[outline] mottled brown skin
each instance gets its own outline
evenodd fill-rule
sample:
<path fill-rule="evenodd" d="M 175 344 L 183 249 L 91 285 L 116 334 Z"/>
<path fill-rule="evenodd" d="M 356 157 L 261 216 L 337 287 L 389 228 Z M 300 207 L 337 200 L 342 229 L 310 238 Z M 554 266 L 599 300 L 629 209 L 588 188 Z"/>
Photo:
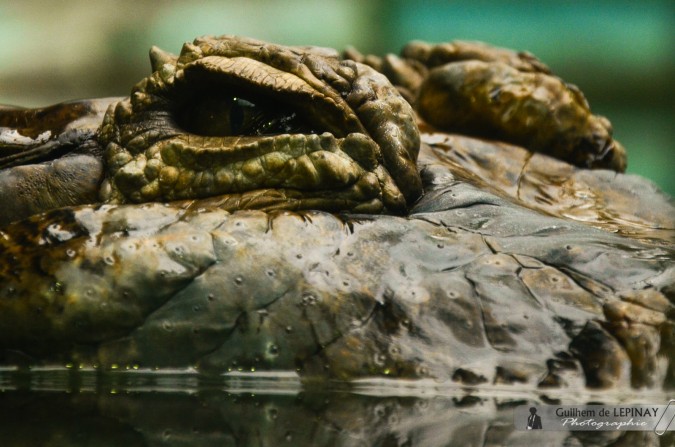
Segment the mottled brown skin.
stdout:
<path fill-rule="evenodd" d="M 626 170 L 626 153 L 621 144 L 612 138 L 612 126 L 606 118 L 592 114 L 588 102 L 576 86 L 566 83 L 552 74 L 550 69 L 531 54 L 493 47 L 478 42 L 457 42 L 434 45 L 413 41 L 401 51 L 401 57 L 388 55 L 381 59 L 370 56 L 364 56 L 353 50 L 347 50 L 346 56 L 372 65 L 385 74 L 410 102 L 414 104 L 421 119 L 445 132 L 457 133 L 498 140 L 522 146 L 533 152 L 541 152 L 583 168 L 606 169 L 622 172 Z"/>
<path fill-rule="evenodd" d="M 474 138 L 443 132 L 426 125 L 420 125 L 423 144 L 428 145 L 435 155 L 449 163 L 453 172 L 457 177 L 531 209 L 550 215 L 584 223 L 603 230 L 667 246 L 675 242 L 674 222 L 672 213 L 662 211 L 672 209 L 672 199 L 665 194 L 655 194 L 645 201 L 644 196 L 635 192 L 643 187 L 638 185 L 642 180 L 636 176 L 617 178 L 616 173 L 608 170 L 590 170 L 576 167 L 566 162 L 507 143 Z M 657 191 L 656 186 L 650 185 L 650 190 Z"/>
<path fill-rule="evenodd" d="M 480 61 L 469 61 L 449 64 L 431 71 L 420 88 L 417 103 L 418 112 L 424 120 L 440 129 L 456 132 L 460 130 L 464 133 L 510 142 L 527 148 L 533 151 L 548 154 L 581 167 L 610 169 L 624 173 L 626 166 L 626 154 L 622 146 L 612 139 L 612 127 L 606 118 L 592 115 L 586 101 L 575 88 L 570 88 L 558 78 L 540 73 L 524 73 L 502 63 L 488 63 Z"/>
<path fill-rule="evenodd" d="M 105 98 L 94 100 L 74 101 L 37 109 L 28 109 L 0 106 L 0 201 L 2 208 L 0 215 L 0 224 L 4 224 L 52 209 L 68 206 L 97 202 L 103 176 L 102 151 L 95 138 L 104 114 L 109 105 L 122 98 Z"/>

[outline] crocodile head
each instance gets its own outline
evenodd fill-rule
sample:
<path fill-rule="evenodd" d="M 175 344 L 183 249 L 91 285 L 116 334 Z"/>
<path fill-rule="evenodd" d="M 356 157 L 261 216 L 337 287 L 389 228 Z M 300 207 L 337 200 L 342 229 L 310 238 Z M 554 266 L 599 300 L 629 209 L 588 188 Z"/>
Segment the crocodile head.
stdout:
<path fill-rule="evenodd" d="M 533 57 L 474 44 L 407 47 L 402 56 L 379 59 L 352 54 L 345 61 L 328 49 L 283 47 L 243 38 L 198 38 L 177 56 L 152 49 L 153 74 L 135 86 L 129 98 L 76 102 L 39 110 L 0 109 L 0 218 L 0 223 L 31 217 L 0 227 L 0 364 L 69 362 L 115 369 L 121 364 L 147 368 L 196 366 L 200 371 L 219 373 L 235 368 L 294 370 L 306 377 L 350 379 L 372 375 L 449 380 L 468 386 L 521 383 L 533 386 L 657 387 L 674 384 L 673 202 L 648 182 L 609 171 L 589 171 L 588 167 L 624 170 L 626 156 L 605 120 L 592 116 L 580 92 L 550 75 Z M 450 134 L 454 126 L 440 118 L 455 115 L 471 136 Z M 325 213 L 338 210 L 389 214 L 409 212 L 406 216 Z M 226 211 L 280 209 L 305 212 Z M 425 123 L 416 117 L 410 104 L 415 104 Z"/>

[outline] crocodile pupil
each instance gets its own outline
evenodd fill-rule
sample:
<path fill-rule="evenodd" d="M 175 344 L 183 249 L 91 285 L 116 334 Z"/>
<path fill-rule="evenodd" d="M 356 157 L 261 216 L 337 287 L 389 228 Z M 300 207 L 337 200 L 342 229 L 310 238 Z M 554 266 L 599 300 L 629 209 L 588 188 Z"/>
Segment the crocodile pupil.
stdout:
<path fill-rule="evenodd" d="M 231 105 L 229 117 L 230 128 L 233 133 L 241 132 L 245 127 L 249 119 L 257 113 L 260 113 L 256 109 L 256 105 L 245 99 L 234 97 Z"/>
<path fill-rule="evenodd" d="M 251 136 L 274 135 L 286 133 L 316 133 L 303 122 L 296 112 L 282 106 L 274 106 L 263 101 L 257 101 L 225 94 L 219 95 L 196 93 L 178 108 L 176 119 L 179 126 L 190 133 L 203 136 Z"/>

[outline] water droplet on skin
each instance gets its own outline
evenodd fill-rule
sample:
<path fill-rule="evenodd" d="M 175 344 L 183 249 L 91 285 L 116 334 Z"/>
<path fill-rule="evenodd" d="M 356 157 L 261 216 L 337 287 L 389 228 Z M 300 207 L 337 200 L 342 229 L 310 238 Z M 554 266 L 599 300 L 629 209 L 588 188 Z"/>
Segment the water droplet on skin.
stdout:
<path fill-rule="evenodd" d="M 302 296 L 302 305 L 305 306 L 311 306 L 316 305 L 317 301 L 318 301 L 317 297 L 312 294 L 306 294 Z"/>
<path fill-rule="evenodd" d="M 60 282 L 56 282 L 54 283 L 53 283 L 50 289 L 51 292 L 56 293 L 62 293 L 63 291 L 63 284 Z"/>
<path fill-rule="evenodd" d="M 376 353 L 373 358 L 375 365 L 382 367 L 386 362 L 387 358 L 384 354 L 380 353 Z"/>
<path fill-rule="evenodd" d="M 382 405 L 376 405 L 374 409 L 374 413 L 377 418 L 381 418 L 385 416 L 386 412 L 385 407 Z"/>
<path fill-rule="evenodd" d="M 420 400 L 415 401 L 414 406 L 415 411 L 417 412 L 424 413 L 428 410 L 429 406 L 429 401 L 425 400 L 420 399 Z"/>

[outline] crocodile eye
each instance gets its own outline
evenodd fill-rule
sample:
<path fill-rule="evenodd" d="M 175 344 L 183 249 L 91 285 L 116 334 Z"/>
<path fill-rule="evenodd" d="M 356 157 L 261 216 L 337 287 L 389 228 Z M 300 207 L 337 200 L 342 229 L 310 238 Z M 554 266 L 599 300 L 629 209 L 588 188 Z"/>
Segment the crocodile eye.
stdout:
<path fill-rule="evenodd" d="M 176 122 L 181 128 L 190 133 L 203 136 L 250 136 L 273 135 L 288 133 L 315 133 L 299 116 L 296 112 L 282 105 L 276 105 L 260 99 L 250 99 L 226 93 L 210 94 L 203 92 L 193 94 L 188 98 L 180 103 L 176 110 Z"/>

